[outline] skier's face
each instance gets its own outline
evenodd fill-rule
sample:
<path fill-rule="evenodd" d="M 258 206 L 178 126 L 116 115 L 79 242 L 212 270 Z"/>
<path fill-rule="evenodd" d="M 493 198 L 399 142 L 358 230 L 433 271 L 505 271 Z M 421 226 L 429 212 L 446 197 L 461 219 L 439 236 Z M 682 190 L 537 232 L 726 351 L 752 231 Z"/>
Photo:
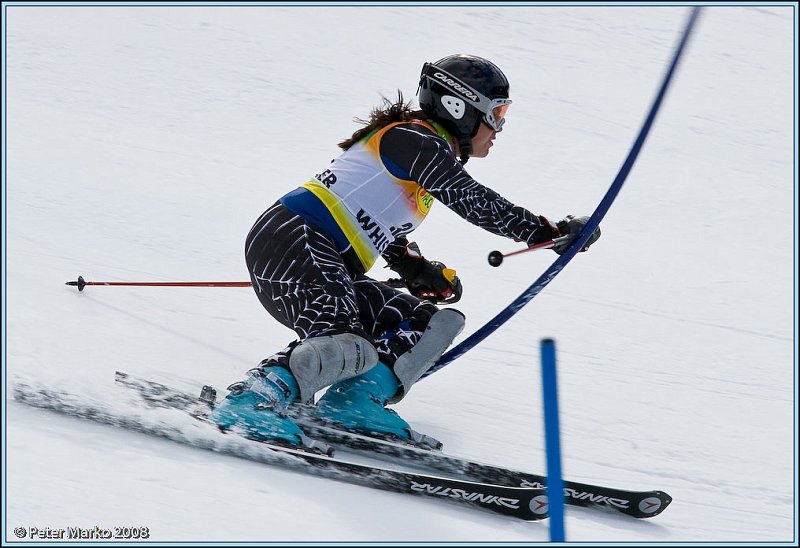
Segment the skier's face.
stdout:
<path fill-rule="evenodd" d="M 485 123 L 481 123 L 477 133 L 472 139 L 472 152 L 469 157 L 485 158 L 488 154 L 490 149 L 493 145 L 493 141 L 499 131 L 496 130 Z"/>

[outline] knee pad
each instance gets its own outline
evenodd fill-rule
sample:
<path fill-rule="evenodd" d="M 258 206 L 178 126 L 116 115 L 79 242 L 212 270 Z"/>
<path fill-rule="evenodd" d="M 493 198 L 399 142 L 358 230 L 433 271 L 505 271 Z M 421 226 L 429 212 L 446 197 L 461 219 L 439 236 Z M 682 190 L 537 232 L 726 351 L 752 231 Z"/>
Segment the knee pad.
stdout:
<path fill-rule="evenodd" d="M 396 360 L 393 367 L 394 372 L 400 382 L 400 389 L 388 403 L 395 403 L 401 400 L 416 381 L 437 361 L 459 333 L 463 330 L 465 323 L 465 316 L 460 312 L 453 309 L 443 309 L 432 316 L 422 336 L 415 346 Z"/>
<path fill-rule="evenodd" d="M 313 337 L 305 340 L 293 348 L 289 356 L 289 369 L 298 382 L 301 403 L 311 403 L 316 392 L 327 386 L 366 372 L 375 366 L 378 361 L 377 351 L 369 341 L 358 335 L 351 333 L 342 333 L 338 334 Z"/>

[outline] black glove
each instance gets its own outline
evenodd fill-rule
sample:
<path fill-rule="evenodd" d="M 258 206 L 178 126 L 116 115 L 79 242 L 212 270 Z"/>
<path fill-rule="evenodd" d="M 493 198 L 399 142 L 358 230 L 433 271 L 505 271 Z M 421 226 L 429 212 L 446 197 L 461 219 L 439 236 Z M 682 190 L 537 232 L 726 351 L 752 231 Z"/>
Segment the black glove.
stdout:
<path fill-rule="evenodd" d="M 571 236 L 571 237 L 555 245 L 552 249 L 559 255 L 563 254 L 572 242 L 580 233 L 589 220 L 588 216 L 575 217 L 572 215 L 567 215 L 565 218 L 558 222 L 556 226 L 562 236 Z M 598 226 L 585 244 L 583 248 L 578 251 L 582 252 L 586 251 L 593 243 L 599 239 L 601 232 Z"/>
<path fill-rule="evenodd" d="M 443 263 L 435 261 L 429 261 L 422 256 L 416 243 L 412 242 L 406 246 L 405 253 L 388 264 L 390 268 L 399 274 L 405 283 L 410 293 L 418 298 L 436 303 L 443 303 L 448 304 L 458 302 L 462 294 L 462 286 L 455 270 L 447 268 Z"/>
<path fill-rule="evenodd" d="M 543 243 L 548 242 L 562 235 L 559 230 L 558 226 L 546 217 L 542 215 L 537 215 L 537 217 L 541 226 L 535 231 L 533 239 L 528 241 L 528 245 L 531 246 Z"/>

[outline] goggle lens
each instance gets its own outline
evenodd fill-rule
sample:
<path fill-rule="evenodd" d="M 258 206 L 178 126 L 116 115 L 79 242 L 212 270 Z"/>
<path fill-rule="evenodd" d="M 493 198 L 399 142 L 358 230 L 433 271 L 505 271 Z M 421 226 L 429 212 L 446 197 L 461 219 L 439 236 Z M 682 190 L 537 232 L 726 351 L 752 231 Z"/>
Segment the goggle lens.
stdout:
<path fill-rule="evenodd" d="M 488 125 L 497 131 L 500 131 L 505 122 L 505 117 L 512 100 L 508 99 L 496 100 L 494 101 L 500 103 L 490 109 L 484 117 Z"/>
<path fill-rule="evenodd" d="M 496 120 L 504 118 L 509 108 L 510 104 L 504 104 L 496 106 L 492 110 L 493 114 Z"/>

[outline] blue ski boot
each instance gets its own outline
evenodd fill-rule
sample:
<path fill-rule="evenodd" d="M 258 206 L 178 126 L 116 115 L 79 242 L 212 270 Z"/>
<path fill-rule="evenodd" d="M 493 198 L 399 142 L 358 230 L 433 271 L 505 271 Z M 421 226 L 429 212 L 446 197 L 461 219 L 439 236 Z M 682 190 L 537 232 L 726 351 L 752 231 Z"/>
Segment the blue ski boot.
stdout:
<path fill-rule="evenodd" d="M 407 422 L 401 418 L 392 410 L 385 408 L 386 403 L 400 390 L 399 381 L 391 369 L 381 361 L 366 373 L 338 383 L 330 387 L 317 404 L 315 412 L 318 417 L 335 423 L 348 430 L 369 435 L 378 435 L 384 437 L 394 437 L 405 440 L 410 440 L 413 431 Z"/>
<path fill-rule="evenodd" d="M 286 408 L 297 399 L 299 392 L 297 381 L 287 369 L 279 366 L 271 366 L 250 370 L 246 380 L 228 386 L 229 393 L 221 403 L 216 406 L 209 418 L 223 430 L 234 429 L 240 431 L 245 437 L 259 441 L 296 446 L 306 445 L 307 439 L 303 431 L 290 419 L 285 414 Z"/>
<path fill-rule="evenodd" d="M 322 442 L 308 438 L 300 428 L 286 413 L 288 407 L 297 401 L 301 403 L 311 402 L 318 391 L 325 387 L 367 371 L 378 362 L 378 354 L 372 344 L 360 335 L 348 332 L 329 335 L 318 335 L 293 344 L 265 360 L 256 368 L 248 372 L 248 378 L 229 387 L 230 392 L 209 417 L 223 430 L 237 429 L 246 437 L 266 442 L 300 446 L 304 449 L 331 454 L 332 448 Z"/>

